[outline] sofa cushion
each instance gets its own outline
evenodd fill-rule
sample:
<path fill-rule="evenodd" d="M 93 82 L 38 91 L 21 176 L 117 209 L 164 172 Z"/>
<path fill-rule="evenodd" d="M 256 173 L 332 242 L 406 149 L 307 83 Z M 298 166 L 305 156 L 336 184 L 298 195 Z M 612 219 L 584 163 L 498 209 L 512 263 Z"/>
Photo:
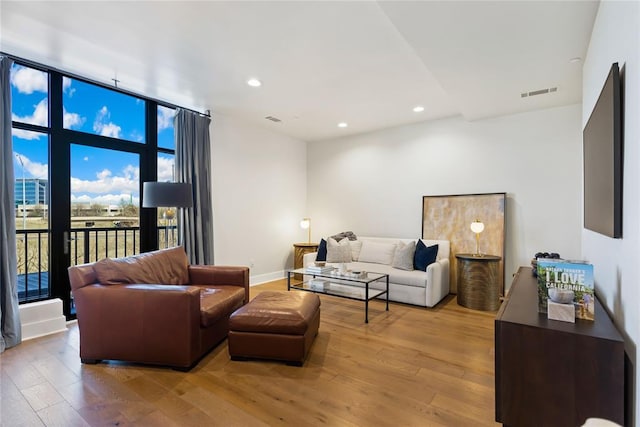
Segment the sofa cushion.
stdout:
<path fill-rule="evenodd" d="M 364 240 L 358 259 L 359 262 L 366 262 L 390 265 L 392 263 L 397 244 L 398 243 L 380 243 Z"/>
<path fill-rule="evenodd" d="M 98 282 L 106 285 L 119 284 L 132 284 L 136 283 L 145 284 L 151 283 L 160 284 L 180 285 L 189 283 L 188 264 L 188 259 L 182 246 L 144 253 L 128 257 L 118 258 L 106 258 L 96 262 L 93 266 Z"/>
<path fill-rule="evenodd" d="M 417 270 L 412 270 L 410 271 L 394 268 L 389 265 L 378 264 L 358 262 L 351 262 L 347 267 L 353 271 L 366 271 L 370 273 L 388 274 L 389 278 L 390 284 L 399 284 L 407 286 L 425 288 L 427 285 L 427 274 L 425 271 Z M 372 288 L 382 289 L 385 285 L 383 280 L 371 283 Z"/>
<path fill-rule="evenodd" d="M 362 241 L 356 240 L 350 240 L 351 251 L 352 255 L 352 260 L 356 262 L 359 258 L 360 253 L 362 248 Z"/>
<path fill-rule="evenodd" d="M 319 244 L 317 253 L 316 257 L 316 261 L 326 261 L 327 255 L 327 243 L 325 239 L 321 239 L 320 243 Z"/>
<path fill-rule="evenodd" d="M 406 243 L 400 241 L 396 249 L 391 266 L 396 268 L 409 271 L 414 270 L 414 261 L 415 249 L 416 245 L 413 241 Z"/>
<path fill-rule="evenodd" d="M 427 247 L 422 240 L 418 240 L 416 247 L 414 259 L 414 268 L 417 270 L 426 271 L 427 267 L 432 263 L 436 261 L 438 250 L 438 245 L 429 246 Z"/>
<path fill-rule="evenodd" d="M 345 262 L 351 262 L 351 256 L 352 258 L 350 241 L 346 237 L 339 242 L 334 239 L 330 237 L 327 243 L 327 262 L 336 262 L 340 263 Z"/>
<path fill-rule="evenodd" d="M 244 288 L 236 286 L 230 286 L 218 285 L 214 287 L 203 286 L 201 290 L 200 302 L 201 322 L 201 326 L 206 328 L 212 325 L 224 317 L 228 316 L 243 305 L 245 295 Z"/>

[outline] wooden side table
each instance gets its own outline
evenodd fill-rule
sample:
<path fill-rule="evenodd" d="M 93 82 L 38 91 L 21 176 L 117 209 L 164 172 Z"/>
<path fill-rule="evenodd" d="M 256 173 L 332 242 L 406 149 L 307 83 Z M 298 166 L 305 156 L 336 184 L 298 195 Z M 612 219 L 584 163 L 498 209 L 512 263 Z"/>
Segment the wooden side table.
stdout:
<path fill-rule="evenodd" d="M 304 255 L 308 253 L 317 252 L 319 245 L 318 243 L 294 243 L 294 269 L 303 268 L 303 259 Z M 299 274 L 295 274 L 294 277 L 297 280 L 302 280 L 303 276 Z"/>
<path fill-rule="evenodd" d="M 457 287 L 457 300 L 458 304 L 468 308 L 487 311 L 495 311 L 500 307 L 499 264 L 501 257 L 492 255 L 456 254 L 457 262 L 457 274 L 458 280 Z"/>

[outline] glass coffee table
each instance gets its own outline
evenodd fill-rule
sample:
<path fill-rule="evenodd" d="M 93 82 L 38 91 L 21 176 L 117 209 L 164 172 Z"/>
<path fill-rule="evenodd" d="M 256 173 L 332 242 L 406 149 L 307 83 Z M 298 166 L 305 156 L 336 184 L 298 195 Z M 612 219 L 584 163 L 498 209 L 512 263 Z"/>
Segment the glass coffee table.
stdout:
<path fill-rule="evenodd" d="M 389 275 L 376 273 L 371 272 L 357 275 L 352 273 L 341 274 L 336 270 L 321 273 L 308 271 L 304 268 L 298 268 L 300 269 L 288 270 L 287 284 L 288 290 L 294 289 L 361 301 L 365 302 L 365 323 L 368 323 L 368 309 L 369 301 L 386 294 L 386 311 L 389 311 Z M 370 284 L 378 281 L 386 283 L 385 289 L 378 289 L 370 287 Z M 298 275 L 303 275 L 303 281 L 292 283 L 291 279 L 293 274 Z"/>

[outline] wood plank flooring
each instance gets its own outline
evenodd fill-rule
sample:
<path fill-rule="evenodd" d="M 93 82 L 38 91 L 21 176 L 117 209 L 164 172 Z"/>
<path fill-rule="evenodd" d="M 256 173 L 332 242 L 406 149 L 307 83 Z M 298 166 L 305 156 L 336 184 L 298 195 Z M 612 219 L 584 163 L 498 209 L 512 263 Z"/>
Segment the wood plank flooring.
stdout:
<path fill-rule="evenodd" d="M 296 426 L 477 426 L 494 425 L 494 312 L 473 311 L 457 305 L 453 295 L 433 309 L 391 303 L 389 312 L 385 312 L 383 301 L 370 303 L 369 324 L 364 324 L 364 303 L 321 295 L 321 321 L 319 333 L 303 368 L 270 361 L 229 361 L 226 340 L 205 357 L 192 371 L 185 373 L 163 368 L 113 362 L 83 366 L 78 357 L 79 337 L 77 325 L 73 324 L 64 332 L 28 341 L 0 355 L 0 425 L 5 426 L 253 426 L 279 425 Z M 286 281 L 281 280 L 250 288 L 252 297 L 264 290 L 286 290 Z"/>

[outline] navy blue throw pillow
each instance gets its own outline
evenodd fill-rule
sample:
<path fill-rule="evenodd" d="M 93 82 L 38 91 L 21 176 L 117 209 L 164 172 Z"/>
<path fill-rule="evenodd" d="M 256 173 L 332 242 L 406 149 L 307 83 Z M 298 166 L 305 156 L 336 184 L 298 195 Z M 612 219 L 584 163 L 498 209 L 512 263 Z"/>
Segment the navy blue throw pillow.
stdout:
<path fill-rule="evenodd" d="M 438 244 L 431 246 L 427 247 L 422 240 L 418 239 L 415 252 L 414 259 L 414 269 L 417 270 L 426 271 L 427 267 L 431 264 L 436 261 L 438 250 Z"/>
<path fill-rule="evenodd" d="M 317 261 L 326 261 L 327 253 L 327 242 L 323 239 L 322 238 L 319 244 L 316 260 Z"/>

